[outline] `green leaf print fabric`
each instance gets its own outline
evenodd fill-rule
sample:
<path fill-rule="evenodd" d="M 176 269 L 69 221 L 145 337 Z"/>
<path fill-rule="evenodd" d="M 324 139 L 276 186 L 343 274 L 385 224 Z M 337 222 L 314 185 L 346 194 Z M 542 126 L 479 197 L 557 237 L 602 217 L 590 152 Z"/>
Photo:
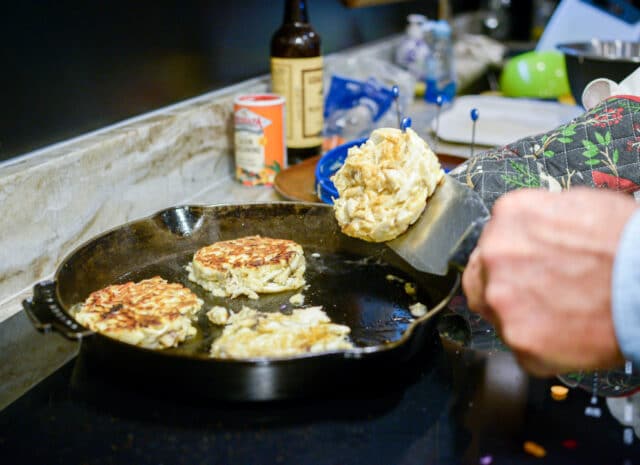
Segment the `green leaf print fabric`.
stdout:
<path fill-rule="evenodd" d="M 631 193 L 640 189 L 640 98 L 629 96 L 610 98 L 570 122 L 547 133 L 524 138 L 500 148 L 480 153 L 450 172 L 451 176 L 478 192 L 490 209 L 499 196 L 511 190 L 521 188 L 542 188 L 552 191 L 558 191 L 580 185 L 598 188 L 605 188 Z"/>

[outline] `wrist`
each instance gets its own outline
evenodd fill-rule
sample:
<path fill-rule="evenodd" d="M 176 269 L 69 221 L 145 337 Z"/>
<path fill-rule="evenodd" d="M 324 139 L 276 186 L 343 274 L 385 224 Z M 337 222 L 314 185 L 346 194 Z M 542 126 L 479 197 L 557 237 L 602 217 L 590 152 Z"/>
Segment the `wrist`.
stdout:
<path fill-rule="evenodd" d="M 615 333 L 621 351 L 625 357 L 636 362 L 640 362 L 640 209 L 634 211 L 630 218 L 625 225 L 618 243 L 612 276 L 611 310 Z"/>

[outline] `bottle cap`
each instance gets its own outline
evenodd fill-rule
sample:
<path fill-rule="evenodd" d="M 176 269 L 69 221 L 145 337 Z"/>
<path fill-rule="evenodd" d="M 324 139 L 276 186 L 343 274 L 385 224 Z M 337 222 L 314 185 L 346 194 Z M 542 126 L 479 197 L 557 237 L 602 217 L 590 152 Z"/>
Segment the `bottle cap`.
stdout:
<path fill-rule="evenodd" d="M 437 38 L 449 38 L 451 35 L 451 28 L 447 21 L 443 20 L 438 20 L 440 21 L 433 22 L 431 29 L 432 34 Z"/>
<path fill-rule="evenodd" d="M 409 24 L 407 28 L 407 34 L 414 39 L 422 39 L 423 33 L 423 25 L 427 20 L 426 16 L 419 14 L 411 14 L 406 18 Z"/>

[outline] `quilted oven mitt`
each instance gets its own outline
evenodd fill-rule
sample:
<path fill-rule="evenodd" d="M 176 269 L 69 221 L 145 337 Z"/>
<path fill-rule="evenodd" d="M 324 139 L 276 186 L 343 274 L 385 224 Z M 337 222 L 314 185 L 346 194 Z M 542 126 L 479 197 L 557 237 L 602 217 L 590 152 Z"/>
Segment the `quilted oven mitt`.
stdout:
<path fill-rule="evenodd" d="M 490 209 L 498 197 L 511 190 L 527 187 L 545 188 L 551 191 L 558 191 L 580 185 L 617 190 L 631 194 L 640 190 L 640 97 L 620 96 L 607 99 L 572 121 L 547 133 L 522 139 L 501 148 L 480 153 L 451 171 L 450 175 L 479 193 Z M 640 374 L 631 375 L 621 369 L 602 372 L 598 374 L 582 372 L 567 374 L 560 379 L 569 386 L 578 386 L 591 392 L 595 384 L 592 379 L 597 376 L 598 393 L 609 396 L 626 396 L 638 391 L 640 387 Z"/>
<path fill-rule="evenodd" d="M 498 197 L 511 190 L 526 187 L 535 187 L 558 191 L 580 185 L 617 190 L 632 193 L 640 189 L 640 98 L 632 96 L 620 96 L 607 99 L 570 122 L 544 134 L 524 138 L 503 147 L 483 152 L 463 163 L 450 172 L 451 176 L 478 192 L 490 209 Z"/>

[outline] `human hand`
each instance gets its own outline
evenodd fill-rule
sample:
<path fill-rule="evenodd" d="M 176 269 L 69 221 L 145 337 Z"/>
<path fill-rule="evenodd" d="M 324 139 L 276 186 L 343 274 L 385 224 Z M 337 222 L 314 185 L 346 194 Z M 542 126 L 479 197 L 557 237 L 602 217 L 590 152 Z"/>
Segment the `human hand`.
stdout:
<path fill-rule="evenodd" d="M 609 368 L 621 363 L 623 359 L 615 335 L 611 310 L 611 293 L 612 271 L 617 246 L 624 226 L 637 207 L 633 199 L 623 194 L 585 188 L 577 188 L 561 193 L 525 189 L 511 192 L 500 198 L 494 206 L 491 219 L 485 228 L 464 272 L 462 282 L 469 307 L 493 323 L 503 340 L 512 350 L 523 367 L 534 374 L 544 376 L 581 369 Z"/>

